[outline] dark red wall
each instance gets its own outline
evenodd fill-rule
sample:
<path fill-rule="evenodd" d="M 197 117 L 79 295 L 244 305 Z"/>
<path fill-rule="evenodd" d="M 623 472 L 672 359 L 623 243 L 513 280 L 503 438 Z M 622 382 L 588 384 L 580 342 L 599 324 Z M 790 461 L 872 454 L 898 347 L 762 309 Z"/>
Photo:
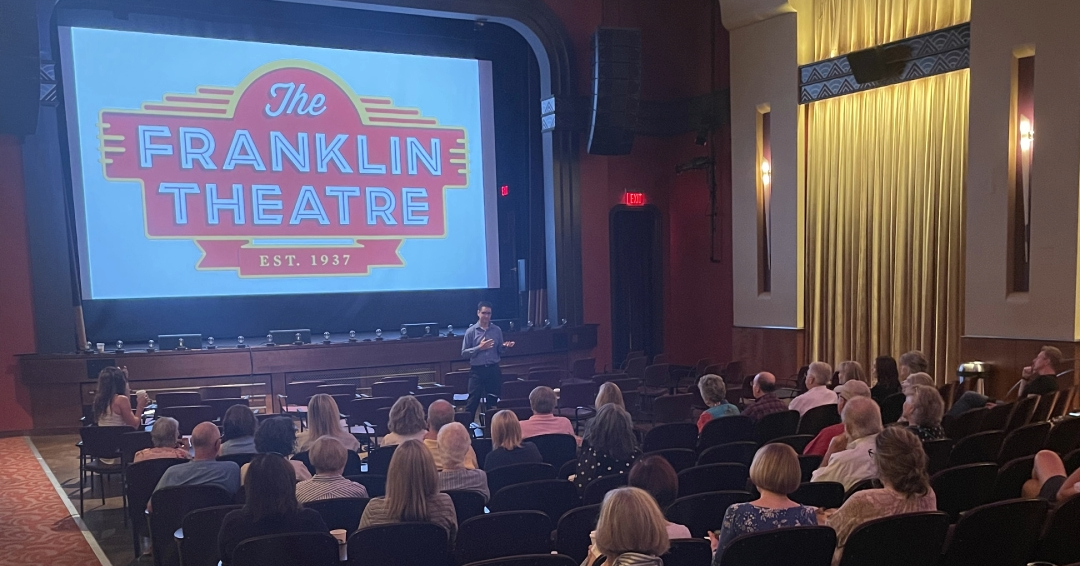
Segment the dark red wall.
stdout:
<path fill-rule="evenodd" d="M 18 379 L 16 354 L 30 352 L 35 350 L 30 267 L 26 225 L 26 207 L 22 168 L 22 156 L 18 142 L 14 137 L 0 135 L 0 432 L 31 429 L 29 393 Z"/>
<path fill-rule="evenodd" d="M 703 356 L 727 362 L 731 354 L 732 301 L 730 248 L 730 134 L 726 128 L 716 134 L 718 170 L 718 225 L 717 248 L 721 263 L 709 262 L 709 196 L 703 170 L 675 176 L 675 165 L 709 153 L 707 149 L 694 144 L 695 133 L 665 138 L 637 137 L 631 156 L 607 157 L 586 155 L 583 142 L 580 168 L 585 322 L 600 323 L 599 346 L 595 353 L 601 367 L 611 360 L 609 242 L 608 221 L 610 208 L 620 204 L 625 190 L 644 192 L 648 201 L 661 209 L 664 235 L 665 350 L 675 363 L 691 364 Z M 704 94 L 710 92 L 710 18 L 715 15 L 716 41 L 716 89 L 728 88 L 728 36 L 709 0 L 682 0 L 675 2 L 646 2 L 630 0 L 608 0 L 603 22 L 600 1 L 545 0 L 568 28 L 576 54 L 579 94 L 589 95 L 591 67 L 591 36 L 598 25 L 641 28 L 642 34 L 643 100 L 668 101 Z"/>

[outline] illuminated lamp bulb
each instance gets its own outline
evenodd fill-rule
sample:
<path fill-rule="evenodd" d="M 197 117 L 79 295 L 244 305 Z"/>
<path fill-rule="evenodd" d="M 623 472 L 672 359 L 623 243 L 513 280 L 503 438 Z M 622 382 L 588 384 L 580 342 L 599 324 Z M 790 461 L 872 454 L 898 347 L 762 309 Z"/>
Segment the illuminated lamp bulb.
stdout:
<path fill-rule="evenodd" d="M 1020 142 L 1020 147 L 1023 152 L 1027 152 L 1030 151 L 1033 143 L 1033 134 L 1034 134 L 1031 122 L 1026 117 L 1022 117 L 1019 124 Z"/>
<path fill-rule="evenodd" d="M 761 166 L 761 177 L 763 185 L 769 185 L 771 182 L 771 166 L 768 160 L 763 160 Z"/>

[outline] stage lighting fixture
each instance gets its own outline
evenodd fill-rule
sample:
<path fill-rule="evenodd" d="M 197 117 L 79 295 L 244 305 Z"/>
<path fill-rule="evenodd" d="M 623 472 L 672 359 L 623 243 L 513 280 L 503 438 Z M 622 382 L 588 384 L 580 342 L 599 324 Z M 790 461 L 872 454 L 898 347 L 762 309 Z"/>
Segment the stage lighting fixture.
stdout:
<path fill-rule="evenodd" d="M 216 349 L 214 337 L 210 336 L 207 341 L 207 349 Z"/>

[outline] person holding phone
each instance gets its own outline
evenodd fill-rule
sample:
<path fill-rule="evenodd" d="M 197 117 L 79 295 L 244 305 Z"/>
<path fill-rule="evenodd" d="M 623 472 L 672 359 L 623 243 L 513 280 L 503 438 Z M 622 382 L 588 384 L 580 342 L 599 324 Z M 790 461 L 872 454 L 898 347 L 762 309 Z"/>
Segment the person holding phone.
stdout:
<path fill-rule="evenodd" d="M 469 359 L 470 365 L 470 375 L 468 383 L 468 398 L 466 410 L 469 414 L 475 414 L 482 397 L 487 396 L 489 406 L 493 406 L 501 392 L 502 378 L 499 364 L 504 351 L 516 344 L 511 341 L 504 341 L 501 328 L 491 322 L 493 308 L 491 303 L 483 301 L 478 304 L 478 322 L 470 326 L 465 333 L 462 346 L 462 357 Z"/>

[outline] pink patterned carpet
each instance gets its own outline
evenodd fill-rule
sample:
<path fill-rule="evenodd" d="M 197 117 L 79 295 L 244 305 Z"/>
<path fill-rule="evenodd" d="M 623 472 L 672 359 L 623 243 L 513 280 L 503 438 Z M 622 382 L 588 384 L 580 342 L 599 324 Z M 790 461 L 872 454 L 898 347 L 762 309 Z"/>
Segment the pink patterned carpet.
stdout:
<path fill-rule="evenodd" d="M 0 439 L 0 526 L 0 565 L 66 566 L 98 566 L 100 562 L 24 438 L 16 437 Z"/>

